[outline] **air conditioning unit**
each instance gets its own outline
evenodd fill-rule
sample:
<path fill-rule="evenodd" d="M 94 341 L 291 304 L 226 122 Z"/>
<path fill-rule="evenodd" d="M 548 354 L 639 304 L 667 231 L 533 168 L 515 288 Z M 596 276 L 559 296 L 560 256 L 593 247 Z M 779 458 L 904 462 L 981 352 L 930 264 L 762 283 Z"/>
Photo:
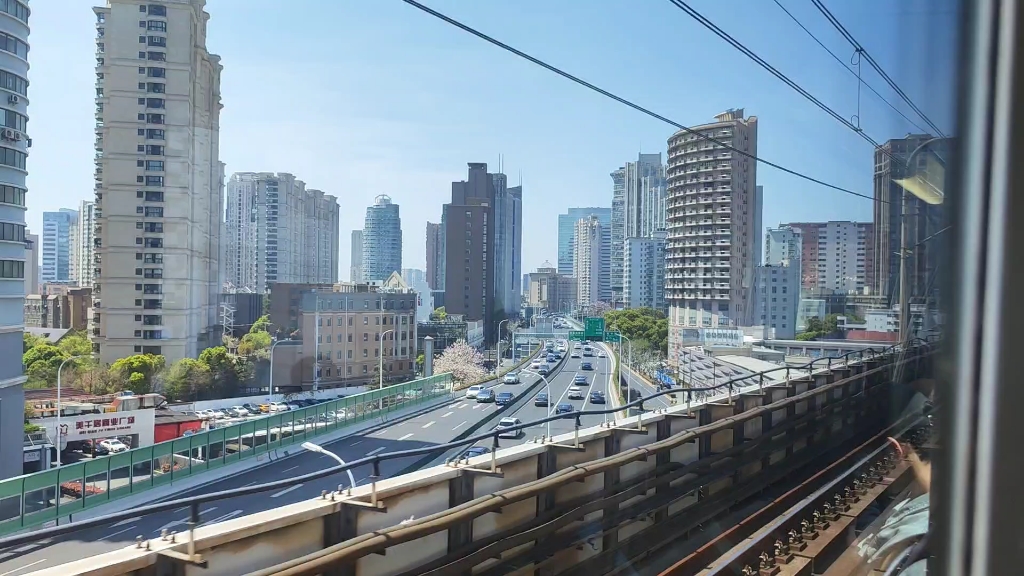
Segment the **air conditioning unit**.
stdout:
<path fill-rule="evenodd" d="M 15 105 L 19 104 L 20 100 L 19 96 L 17 95 L 12 94 L 8 96 L 8 100 L 9 104 Z"/>
<path fill-rule="evenodd" d="M 5 128 L 2 133 L 2 137 L 7 140 L 13 140 L 15 137 L 15 132 L 14 130 L 9 128 Z"/>
<path fill-rule="evenodd" d="M 19 141 L 23 139 L 23 135 L 21 132 L 15 131 L 14 136 L 14 140 Z"/>

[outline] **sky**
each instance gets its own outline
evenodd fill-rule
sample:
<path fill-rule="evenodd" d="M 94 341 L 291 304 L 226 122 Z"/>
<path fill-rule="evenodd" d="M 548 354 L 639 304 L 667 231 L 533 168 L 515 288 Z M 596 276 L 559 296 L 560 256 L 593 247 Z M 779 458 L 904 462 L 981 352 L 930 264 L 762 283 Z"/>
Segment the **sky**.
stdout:
<path fill-rule="evenodd" d="M 337 196 L 341 205 L 340 280 L 348 280 L 350 230 L 362 228 L 365 209 L 377 194 L 387 194 L 402 207 L 403 267 L 425 267 L 425 222 L 438 221 L 454 180 L 465 179 L 469 162 L 487 162 L 493 172 L 501 154 L 510 186 L 523 181 L 523 271 L 556 261 L 557 214 L 572 206 L 611 206 L 611 172 L 642 152 L 663 152 L 675 128 L 579 86 L 436 19 L 399 0 L 209 0 L 208 49 L 223 59 L 220 153 L 229 173 L 245 171 L 291 172 L 312 187 Z M 425 4 L 539 58 L 684 125 L 702 124 L 726 109 L 739 108 L 759 118 L 758 156 L 799 172 L 871 196 L 873 147 L 664 0 L 426 0 Z M 41 231 L 42 213 L 93 199 L 95 18 L 88 0 L 45 0 L 32 3 L 30 47 L 28 220 L 30 231 Z M 957 21 L 953 0 L 825 0 L 826 5 L 917 106 L 947 134 L 954 129 L 952 92 Z M 689 4 L 846 119 L 858 114 L 861 129 L 879 142 L 919 131 L 863 87 L 858 101 L 858 80 L 812 40 L 771 0 L 690 0 Z M 766 227 L 789 221 L 871 220 L 872 203 L 759 165 L 756 178 L 765 191 L 763 221 Z M 842 60 L 849 63 L 854 50 L 807 0 L 778 0 Z M 926 126 L 865 63 L 861 77 L 918 124 Z"/>

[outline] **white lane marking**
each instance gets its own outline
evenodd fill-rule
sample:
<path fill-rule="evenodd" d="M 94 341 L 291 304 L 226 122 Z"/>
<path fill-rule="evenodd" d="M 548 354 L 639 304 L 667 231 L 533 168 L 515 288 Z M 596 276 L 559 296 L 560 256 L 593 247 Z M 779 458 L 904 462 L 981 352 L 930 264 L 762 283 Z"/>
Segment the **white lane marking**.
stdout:
<path fill-rule="evenodd" d="M 422 426 L 423 430 L 424 429 L 428 428 L 434 424 L 435 424 L 435 421 L 430 421 Z"/>
<path fill-rule="evenodd" d="M 133 525 L 127 527 L 123 529 L 107 535 L 106 535 L 101 538 L 109 538 L 127 532 L 136 528 L 136 527 L 137 526 Z"/>
<path fill-rule="evenodd" d="M 271 495 L 272 498 L 276 498 L 295 490 L 303 486 L 303 482 L 298 484 L 294 485 L 277 492 Z"/>
<path fill-rule="evenodd" d="M 15 573 L 35 565 L 46 561 L 46 559 L 43 559 L 24 565 L 13 570 L 2 573 L 0 576 L 8 576 Z"/>
<path fill-rule="evenodd" d="M 362 443 L 363 440 L 359 440 L 349 445 L 351 446 L 355 446 L 361 443 Z"/>
<path fill-rule="evenodd" d="M 243 485 L 242 487 L 248 487 L 257 484 L 258 481 L 253 481 Z"/>
<path fill-rule="evenodd" d="M 448 412 L 447 412 L 441 416 L 442 418 L 447 417 L 453 414 L 455 412 L 450 411 Z"/>
<path fill-rule="evenodd" d="M 573 385 L 571 383 L 570 385 L 566 387 L 559 399 L 554 405 L 555 407 L 558 404 L 562 403 L 562 401 L 566 396 L 570 387 Z M 579 372 L 575 372 L 573 376 L 573 380 L 571 381 L 575 381 L 575 377 L 579 374 Z"/>
<path fill-rule="evenodd" d="M 466 424 L 469 421 L 464 421 L 459 424 L 455 426 L 452 430 L 455 430 Z"/>
<path fill-rule="evenodd" d="M 372 456 L 384 450 L 385 450 L 386 447 L 379 447 L 367 453 L 366 456 Z"/>
<path fill-rule="evenodd" d="M 243 510 L 235 510 L 219 517 L 204 523 L 208 523 L 210 524 L 222 522 L 239 515 L 243 514 Z"/>
<path fill-rule="evenodd" d="M 463 408 L 467 406 L 467 403 L 463 402 L 456 405 L 455 408 Z"/>
<path fill-rule="evenodd" d="M 413 436 L 415 434 L 410 433 L 398 438 L 398 441 L 403 441 Z"/>
<path fill-rule="evenodd" d="M 283 470 L 283 472 L 288 472 L 296 469 L 300 466 L 297 465 Z"/>
<path fill-rule="evenodd" d="M 476 409 L 478 409 L 483 405 L 478 403 L 479 404 L 474 405 L 473 407 L 474 411 Z"/>
<path fill-rule="evenodd" d="M 111 527 L 117 527 L 131 523 L 137 522 L 137 521 L 141 520 L 141 517 L 133 517 L 121 521 L 112 525 Z"/>

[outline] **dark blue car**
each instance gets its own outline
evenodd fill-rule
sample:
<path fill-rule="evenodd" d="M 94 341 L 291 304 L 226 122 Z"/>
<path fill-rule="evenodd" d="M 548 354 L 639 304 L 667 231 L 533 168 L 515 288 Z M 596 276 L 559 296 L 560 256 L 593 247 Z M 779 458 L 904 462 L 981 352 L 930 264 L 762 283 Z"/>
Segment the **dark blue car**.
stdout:
<path fill-rule="evenodd" d="M 495 404 L 500 406 L 504 406 L 511 403 L 514 397 L 512 393 L 508 392 L 501 392 L 496 396 L 495 400 Z"/>
<path fill-rule="evenodd" d="M 583 362 L 581 365 L 581 369 L 584 370 L 593 370 L 592 364 L 589 362 Z"/>
<path fill-rule="evenodd" d="M 570 413 L 574 411 L 573 405 L 564 403 L 562 404 L 558 404 L 556 407 L 555 414 L 561 414 Z"/>

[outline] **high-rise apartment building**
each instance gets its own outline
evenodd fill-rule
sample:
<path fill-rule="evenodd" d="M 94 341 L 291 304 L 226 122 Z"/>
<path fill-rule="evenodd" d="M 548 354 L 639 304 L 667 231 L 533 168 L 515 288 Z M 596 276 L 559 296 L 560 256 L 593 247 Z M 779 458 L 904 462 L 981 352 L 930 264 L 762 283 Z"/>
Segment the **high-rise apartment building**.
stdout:
<path fill-rule="evenodd" d="M 392 202 L 388 195 L 379 195 L 372 206 L 367 207 L 363 230 L 362 265 L 363 280 L 367 282 L 382 282 L 388 279 L 392 273 L 402 271 L 402 231 L 399 205 Z"/>
<path fill-rule="evenodd" d="M 871 287 L 875 276 L 874 225 L 870 223 L 844 221 L 788 223 L 782 227 L 801 231 L 801 287 L 807 295 L 847 294 L 853 292 L 860 292 Z"/>
<path fill-rule="evenodd" d="M 339 209 L 336 197 L 306 187 L 304 182 L 287 173 L 266 173 L 245 172 L 233 174 L 228 182 L 225 233 L 225 259 L 226 281 L 230 289 L 266 293 L 273 282 L 300 283 L 329 283 L 338 281 L 339 231 Z"/>
<path fill-rule="evenodd" d="M 629 237 L 624 240 L 623 303 L 626 308 L 650 307 L 663 312 L 667 311 L 665 296 L 665 261 L 666 231 L 658 231 L 647 237 Z"/>
<path fill-rule="evenodd" d="M 587 307 L 602 301 L 606 303 L 611 296 L 611 291 L 608 274 L 602 272 L 601 266 L 602 260 L 601 252 L 603 247 L 601 225 L 599 220 L 595 215 L 580 219 L 576 224 L 574 238 L 574 266 L 573 275 L 576 279 L 577 291 L 577 299 L 579 307 Z"/>
<path fill-rule="evenodd" d="M 608 275 L 610 287 L 611 237 L 611 208 L 585 207 L 583 208 L 569 208 L 566 213 L 558 216 L 557 264 L 558 274 L 567 277 L 572 277 L 574 268 L 574 240 L 576 224 L 581 218 L 587 218 L 592 215 L 596 216 L 601 224 L 602 241 L 602 270 Z"/>
<path fill-rule="evenodd" d="M 756 187 L 756 163 L 748 157 L 732 151 L 727 145 L 754 156 L 757 151 L 757 117 L 744 117 L 743 110 L 738 108 L 716 115 L 715 122 L 672 134 L 668 142 L 667 250 L 666 295 L 669 305 L 669 357 L 679 357 L 672 351 L 681 345 L 683 327 L 750 326 L 754 319 L 753 294 L 755 251 L 761 231 L 754 228 L 760 217 L 756 212 L 760 204 Z"/>
<path fill-rule="evenodd" d="M 0 135 L 0 211 L 0 281 L 5 298 L 0 299 L 0 479 L 22 474 L 24 461 L 23 444 L 24 401 L 23 386 L 25 379 L 22 362 L 23 316 L 23 292 L 26 280 L 26 271 L 32 272 L 33 266 L 27 264 L 25 217 L 26 203 L 27 113 L 29 10 L 27 2 L 9 0 L 0 3 L 0 31 L 5 39 L 0 48 L 5 53 L 0 60 L 0 105 L 5 111 L 5 122 Z"/>
<path fill-rule="evenodd" d="M 520 310 L 522 289 L 521 278 L 522 202 L 522 186 L 508 187 L 506 175 L 501 173 L 491 174 L 494 191 L 495 244 L 494 265 L 495 306 L 504 313 L 505 317 L 517 316 Z"/>
<path fill-rule="evenodd" d="M 445 282 L 444 305 L 448 313 L 462 315 L 466 321 L 483 321 L 485 342 L 494 342 L 498 322 L 504 317 L 503 310 L 498 310 L 495 305 L 495 199 L 494 178 L 487 171 L 487 163 L 468 163 L 468 180 L 452 182 L 451 202 L 444 205 L 442 221 L 445 228 Z"/>
<path fill-rule="evenodd" d="M 362 263 L 363 233 L 362 229 L 351 230 L 350 243 L 350 282 L 363 282 Z"/>
<path fill-rule="evenodd" d="M 221 245 L 224 167 L 219 158 L 220 58 L 206 51 L 208 15 L 204 10 L 205 0 L 152 0 L 142 5 L 134 0 L 108 0 L 106 6 L 96 8 L 96 93 L 95 248 L 92 340 L 103 364 L 137 353 L 163 354 L 169 364 L 183 357 L 195 357 L 203 348 L 219 342 L 218 298 L 223 282 Z"/>
<path fill-rule="evenodd" d="M 72 240 L 72 245 L 74 249 L 74 259 L 75 263 L 74 278 L 79 287 L 92 287 L 94 280 L 95 238 L 96 208 L 94 202 L 83 200 L 79 205 L 77 225 Z"/>
<path fill-rule="evenodd" d="M 800 228 L 789 225 L 784 225 L 777 228 L 768 228 L 765 233 L 765 252 L 763 261 L 765 265 L 787 265 L 794 263 L 802 262 L 803 244 L 803 236 Z"/>
<path fill-rule="evenodd" d="M 933 280 L 934 272 L 940 264 L 939 246 L 932 239 L 944 226 L 942 204 L 932 205 L 905 191 L 897 181 L 909 176 L 907 162 L 913 152 L 927 143 L 926 149 L 939 155 L 947 153 L 950 139 L 937 140 L 929 134 L 910 134 L 904 138 L 888 140 L 874 152 L 874 248 L 875 252 L 874 287 L 876 293 L 891 298 L 899 292 L 900 251 L 903 215 L 903 195 L 907 194 L 907 204 L 908 288 L 912 298 L 934 297 L 938 285 Z M 915 159 L 924 160 L 920 155 Z"/>
<path fill-rule="evenodd" d="M 552 313 L 562 313 L 570 311 L 575 306 L 576 296 L 576 285 L 575 278 L 559 274 L 554 266 L 550 262 L 546 262 L 530 275 L 528 302 L 530 306 L 545 309 Z"/>
<path fill-rule="evenodd" d="M 28 229 L 26 227 L 25 242 L 25 266 L 24 270 L 25 278 L 25 294 L 39 294 L 40 284 L 39 266 L 40 258 L 40 239 L 38 235 L 28 233 Z"/>
<path fill-rule="evenodd" d="M 611 281 L 612 298 L 615 303 L 623 302 L 624 282 L 624 261 L 625 239 L 634 237 L 649 238 L 657 231 L 665 230 L 666 200 L 666 170 L 660 154 L 641 154 L 636 162 L 629 162 L 611 173 L 613 184 L 610 239 L 611 243 Z"/>
<path fill-rule="evenodd" d="M 445 270 L 444 265 L 444 230 L 442 225 L 437 223 L 427 222 L 426 227 L 426 279 L 431 290 L 443 290 Z"/>
<path fill-rule="evenodd" d="M 767 264 L 756 267 L 755 314 L 755 324 L 766 327 L 765 338 L 790 339 L 795 338 L 800 304 L 800 263 L 797 259 L 786 264 Z M 773 330 L 775 334 L 767 333 L 769 328 Z"/>
<path fill-rule="evenodd" d="M 74 252 L 71 247 L 75 228 L 77 227 L 78 215 L 76 211 L 69 209 L 63 208 L 56 212 L 43 212 L 42 252 L 42 265 L 41 270 L 43 282 L 52 282 L 67 283 L 73 280 L 73 273 L 72 259 Z"/>

